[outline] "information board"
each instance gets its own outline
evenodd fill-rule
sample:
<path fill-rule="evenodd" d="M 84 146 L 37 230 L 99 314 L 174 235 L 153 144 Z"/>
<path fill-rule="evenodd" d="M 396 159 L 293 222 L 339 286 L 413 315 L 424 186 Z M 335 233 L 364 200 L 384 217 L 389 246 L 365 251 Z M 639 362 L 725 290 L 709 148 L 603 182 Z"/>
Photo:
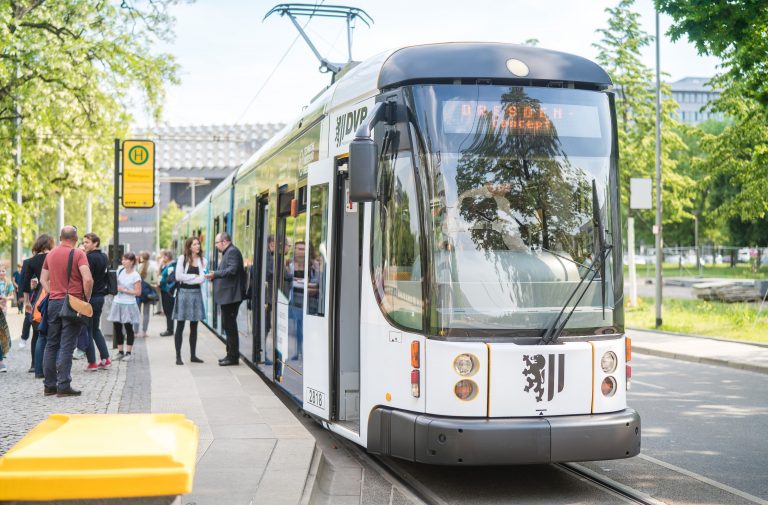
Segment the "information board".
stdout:
<path fill-rule="evenodd" d="M 155 186 L 155 157 L 154 142 L 149 140 L 125 140 L 122 146 L 122 205 L 127 208 L 154 208 Z"/>

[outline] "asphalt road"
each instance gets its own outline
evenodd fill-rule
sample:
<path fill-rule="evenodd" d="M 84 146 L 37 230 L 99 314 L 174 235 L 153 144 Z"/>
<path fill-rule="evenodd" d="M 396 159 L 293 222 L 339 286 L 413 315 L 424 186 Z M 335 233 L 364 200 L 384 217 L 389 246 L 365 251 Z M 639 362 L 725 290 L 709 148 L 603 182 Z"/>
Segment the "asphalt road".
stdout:
<path fill-rule="evenodd" d="M 766 465 L 768 450 L 768 375 L 736 370 L 730 368 L 634 354 L 633 359 L 633 380 L 628 399 L 631 406 L 640 412 L 642 419 L 642 453 L 701 475 L 764 499 L 768 500 L 768 471 Z"/>

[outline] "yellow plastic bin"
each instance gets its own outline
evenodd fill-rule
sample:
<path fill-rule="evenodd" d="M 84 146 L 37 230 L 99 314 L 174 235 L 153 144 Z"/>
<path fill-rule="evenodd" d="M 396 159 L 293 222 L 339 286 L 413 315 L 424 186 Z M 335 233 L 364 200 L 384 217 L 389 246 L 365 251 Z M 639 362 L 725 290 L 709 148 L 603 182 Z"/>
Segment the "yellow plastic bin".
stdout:
<path fill-rule="evenodd" d="M 180 414 L 75 415 L 54 414 L 33 429 L 0 459 L 0 501 L 15 500 L 52 500 L 163 496 L 189 493 L 192 489 L 198 438 L 198 430 L 195 424 Z"/>

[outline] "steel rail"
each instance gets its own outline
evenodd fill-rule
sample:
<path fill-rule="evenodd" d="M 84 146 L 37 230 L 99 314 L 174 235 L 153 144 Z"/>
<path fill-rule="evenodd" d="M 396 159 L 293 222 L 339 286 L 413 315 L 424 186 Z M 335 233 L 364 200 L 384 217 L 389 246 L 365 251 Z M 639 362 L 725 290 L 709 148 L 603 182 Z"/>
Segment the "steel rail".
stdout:
<path fill-rule="evenodd" d="M 654 498 L 649 495 L 617 482 L 583 466 L 575 463 L 556 463 L 551 465 L 560 470 L 583 480 L 596 487 L 625 499 L 630 503 L 635 503 L 641 505 L 666 505 L 665 503 Z"/>

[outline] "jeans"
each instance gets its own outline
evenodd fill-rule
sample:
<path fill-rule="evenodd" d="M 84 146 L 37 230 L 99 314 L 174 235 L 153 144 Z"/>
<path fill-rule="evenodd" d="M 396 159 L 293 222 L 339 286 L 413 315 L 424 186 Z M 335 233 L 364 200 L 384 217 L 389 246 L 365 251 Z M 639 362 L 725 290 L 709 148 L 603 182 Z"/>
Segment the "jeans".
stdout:
<path fill-rule="evenodd" d="M 140 313 L 143 313 L 143 320 L 141 326 L 137 325 L 134 325 L 134 332 L 137 333 L 141 331 L 146 333 L 148 326 L 153 304 L 148 302 L 139 302 L 139 307 Z"/>
<path fill-rule="evenodd" d="M 93 295 L 90 301 L 93 311 L 93 316 L 91 320 L 89 332 L 91 337 L 89 340 L 86 352 L 87 359 L 89 363 L 96 363 L 95 352 L 95 348 L 98 348 L 101 360 L 109 358 L 109 351 L 104 337 L 100 328 L 100 320 L 104 304 L 104 295 Z"/>
<path fill-rule="evenodd" d="M 43 357 L 44 385 L 48 387 L 57 387 L 60 391 L 69 387 L 71 382 L 72 355 L 82 326 L 79 322 L 62 319 L 60 315 L 65 300 L 49 300 L 47 312 L 48 330 L 47 341 Z"/>
<path fill-rule="evenodd" d="M 35 374 L 36 378 L 43 378 L 43 360 L 45 348 L 47 344 L 47 336 L 35 330 L 34 334 L 36 334 L 36 341 L 33 345 L 34 352 L 33 357 L 33 365 L 35 369 Z"/>
<path fill-rule="evenodd" d="M 174 324 L 172 316 L 175 301 L 173 296 L 169 293 L 161 290 L 161 299 L 163 310 L 166 320 L 166 333 L 174 333 Z"/>
<path fill-rule="evenodd" d="M 226 346 L 227 358 L 235 360 L 239 360 L 239 335 L 237 325 L 237 315 L 241 302 L 221 305 L 221 320 L 222 328 L 226 334 Z"/>

